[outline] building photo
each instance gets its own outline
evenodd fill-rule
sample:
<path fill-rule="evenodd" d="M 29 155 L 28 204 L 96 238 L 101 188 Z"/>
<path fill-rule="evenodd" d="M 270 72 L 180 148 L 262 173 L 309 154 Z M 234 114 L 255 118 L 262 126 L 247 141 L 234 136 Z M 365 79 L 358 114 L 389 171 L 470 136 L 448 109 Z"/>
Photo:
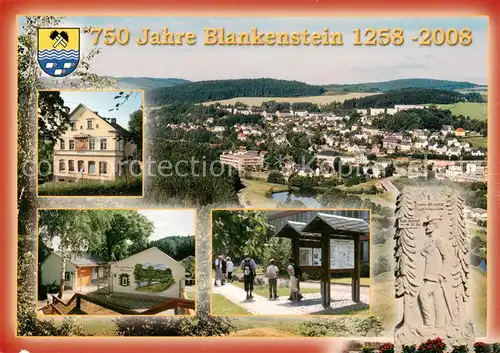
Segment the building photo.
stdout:
<path fill-rule="evenodd" d="M 110 195 L 123 196 L 142 196 L 142 179 L 141 172 L 143 156 L 143 91 L 38 91 L 38 194 L 42 196 L 106 196 Z"/>
<path fill-rule="evenodd" d="M 370 249 L 371 217 L 369 209 L 321 209 L 310 211 L 297 209 L 275 210 L 213 210 L 212 215 L 212 282 L 211 315 L 368 315 L 370 311 L 369 299 L 370 285 Z"/>
<path fill-rule="evenodd" d="M 158 210 L 154 209 L 142 210 L 123 209 L 118 210 L 100 209 L 67 210 L 61 209 L 40 209 L 39 214 L 38 267 L 38 309 L 43 315 L 194 315 L 195 305 L 195 247 L 194 243 L 196 214 L 195 210 Z"/>

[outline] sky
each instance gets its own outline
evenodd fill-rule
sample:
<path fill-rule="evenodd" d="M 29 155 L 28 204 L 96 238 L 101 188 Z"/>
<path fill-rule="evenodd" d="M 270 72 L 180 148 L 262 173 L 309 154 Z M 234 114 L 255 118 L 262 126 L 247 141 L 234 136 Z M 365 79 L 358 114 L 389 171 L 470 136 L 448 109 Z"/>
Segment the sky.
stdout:
<path fill-rule="evenodd" d="M 130 31 L 130 42 L 125 47 L 117 44 L 109 46 L 101 44 L 102 52 L 92 62 L 92 69 L 99 75 L 167 78 L 180 78 L 196 81 L 204 80 L 267 77 L 301 81 L 314 84 L 350 83 L 381 81 L 403 78 L 427 78 L 463 81 L 486 84 L 488 18 L 484 17 L 450 18 L 358 18 L 353 17 L 305 18 L 242 18 L 122 17 L 65 17 L 62 24 L 68 26 L 86 26 L 126 28 Z M 344 46 L 316 47 L 299 46 L 295 47 L 239 47 L 203 46 L 203 29 L 208 27 L 222 27 L 231 32 L 248 32 L 255 26 L 261 31 L 322 31 L 325 27 L 332 31 L 344 33 Z M 473 34 L 473 44 L 467 47 L 459 46 L 421 47 L 410 39 L 418 34 L 420 28 L 471 29 Z M 402 28 L 405 32 L 405 44 L 400 47 L 366 47 L 352 46 L 354 28 Z M 143 27 L 159 31 L 165 26 L 172 32 L 195 32 L 199 41 L 193 46 L 139 46 L 134 42 Z M 82 34 L 82 49 L 84 53 L 94 47 L 93 36 Z"/>
<path fill-rule="evenodd" d="M 196 215 L 195 210 L 186 209 L 188 210 L 141 210 L 138 212 L 154 223 L 155 230 L 153 235 L 150 236 L 149 240 L 151 241 L 170 236 L 191 236 L 195 235 L 195 229 Z"/>
<path fill-rule="evenodd" d="M 105 91 L 93 92 L 71 91 L 61 91 L 61 97 L 63 98 L 65 105 L 69 107 L 72 112 L 80 103 L 97 112 L 101 117 L 110 118 L 116 118 L 119 125 L 126 129 L 128 129 L 129 118 L 131 113 L 141 108 L 142 104 L 143 93 L 139 91 L 133 93 L 130 97 L 124 104 L 120 106 L 118 110 L 109 111 L 109 109 L 115 108 L 116 104 L 122 101 L 114 98 L 120 91 Z"/>

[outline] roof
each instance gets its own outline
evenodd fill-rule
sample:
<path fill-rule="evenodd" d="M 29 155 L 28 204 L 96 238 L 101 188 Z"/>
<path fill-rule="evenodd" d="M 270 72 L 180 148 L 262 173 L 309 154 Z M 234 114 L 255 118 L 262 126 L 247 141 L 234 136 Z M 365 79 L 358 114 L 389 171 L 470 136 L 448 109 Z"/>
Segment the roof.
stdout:
<path fill-rule="evenodd" d="M 75 265 L 79 267 L 92 267 L 102 265 L 107 263 L 107 261 L 106 261 L 101 258 L 100 257 L 87 254 L 82 254 L 78 255 L 72 255 L 70 259 L 68 261 Z M 60 252 L 54 252 L 54 254 L 62 258 L 62 253 Z"/>
<path fill-rule="evenodd" d="M 91 112 L 108 124 L 116 130 L 122 135 L 129 136 L 130 132 L 118 124 L 117 123 L 113 123 L 109 121 L 105 118 L 101 116 L 96 112 L 90 109 L 83 104 L 80 103 L 70 114 L 70 117 L 81 107 Z"/>
<path fill-rule="evenodd" d="M 156 247 L 151 247 L 147 249 L 135 254 L 128 257 L 120 260 L 113 263 L 112 266 L 120 266 L 121 261 L 122 262 L 127 261 L 137 256 L 153 252 L 158 252 L 165 257 L 171 261 L 170 265 L 162 264 L 158 264 L 158 262 L 155 263 L 154 268 L 157 269 L 163 268 L 163 266 L 167 266 L 164 268 L 171 268 L 176 265 L 183 268 L 185 267 L 182 264 L 171 257 Z M 147 261 L 138 261 L 137 263 L 144 265 L 142 266 L 147 265 L 146 267 L 153 264 Z"/>
<path fill-rule="evenodd" d="M 341 216 L 322 213 L 318 213 L 303 229 L 304 232 L 310 232 L 314 233 L 318 231 L 320 223 L 325 223 L 333 229 L 333 230 L 340 231 L 359 233 L 370 233 L 370 225 L 362 219 Z"/>

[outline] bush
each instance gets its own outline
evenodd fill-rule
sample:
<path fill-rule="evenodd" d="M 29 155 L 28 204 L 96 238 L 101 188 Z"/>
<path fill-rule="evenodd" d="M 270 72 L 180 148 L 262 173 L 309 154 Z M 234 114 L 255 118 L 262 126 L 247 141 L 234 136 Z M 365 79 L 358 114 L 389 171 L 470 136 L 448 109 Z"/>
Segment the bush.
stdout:
<path fill-rule="evenodd" d="M 382 332 L 384 327 L 383 324 L 379 318 L 374 316 L 370 316 L 365 318 L 360 318 L 358 322 L 355 322 L 354 326 L 356 331 L 361 334 L 367 337 L 370 333 L 374 336 L 379 336 Z"/>
<path fill-rule="evenodd" d="M 491 346 L 492 353 L 500 353 L 500 343 L 493 343 Z"/>
<path fill-rule="evenodd" d="M 376 276 L 383 273 L 390 272 L 391 270 L 391 266 L 388 259 L 382 255 L 380 255 L 377 261 L 374 265 L 373 270 L 373 275 Z"/>
<path fill-rule="evenodd" d="M 446 349 L 446 345 L 442 340 L 442 339 L 438 337 L 439 338 L 433 339 L 429 339 L 418 347 L 418 352 L 425 353 L 441 353 L 445 351 Z"/>
<path fill-rule="evenodd" d="M 142 177 L 121 177 L 112 182 L 106 182 L 102 183 L 97 181 L 86 181 L 71 183 L 62 182 L 58 183 L 49 183 L 40 185 L 38 189 L 38 194 L 44 196 L 138 196 L 142 195 Z"/>
<path fill-rule="evenodd" d="M 474 350 L 474 352 L 477 353 L 490 353 L 492 348 L 489 344 L 482 342 L 477 342 L 473 344 Z"/>
<path fill-rule="evenodd" d="M 363 346 L 361 349 L 361 353 L 372 353 L 374 352 L 374 348 L 370 346 Z"/>
<path fill-rule="evenodd" d="M 361 264 L 360 275 L 362 277 L 369 278 L 370 276 L 370 264 L 366 262 L 364 262 Z"/>
<path fill-rule="evenodd" d="M 267 179 L 268 184 L 269 183 L 280 184 L 286 184 L 286 181 L 284 177 L 280 172 L 276 171 L 271 171 Z"/>
<path fill-rule="evenodd" d="M 307 321 L 303 322 L 299 324 L 297 334 L 300 336 L 310 337 L 331 336 L 335 336 L 339 333 L 344 333 L 349 331 L 343 320 L 331 320 L 320 318 Z"/>
<path fill-rule="evenodd" d="M 377 230 L 379 231 L 375 232 L 372 240 L 373 244 L 385 244 L 386 241 L 388 237 L 387 231 Z"/>
<path fill-rule="evenodd" d="M 217 336 L 223 336 L 228 334 L 235 328 L 227 318 L 206 316 L 196 318 L 162 318 L 154 317 L 120 318 L 115 321 L 116 327 L 116 333 L 121 336 L 196 336 L 200 337 Z"/>
<path fill-rule="evenodd" d="M 402 348 L 402 352 L 405 353 L 416 353 L 417 350 L 416 345 L 403 345 Z"/>
<path fill-rule="evenodd" d="M 452 348 L 452 353 L 468 353 L 469 351 L 469 349 L 467 345 L 453 345 Z"/>
<path fill-rule="evenodd" d="M 394 344 L 392 343 L 385 343 L 381 345 L 378 350 L 381 353 L 394 353 Z"/>

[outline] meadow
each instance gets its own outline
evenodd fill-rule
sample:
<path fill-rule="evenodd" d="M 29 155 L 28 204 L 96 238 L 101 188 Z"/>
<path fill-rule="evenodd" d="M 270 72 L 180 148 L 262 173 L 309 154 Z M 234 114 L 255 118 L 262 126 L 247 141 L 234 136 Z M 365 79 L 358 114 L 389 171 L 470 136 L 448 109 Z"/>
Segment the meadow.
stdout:
<path fill-rule="evenodd" d="M 459 115 L 468 116 L 472 119 L 482 120 L 483 121 L 487 119 L 487 103 L 460 102 L 455 104 L 439 104 L 438 107 L 442 109 L 446 109 L 450 110 L 452 114 L 457 116 Z"/>
<path fill-rule="evenodd" d="M 291 97 L 242 97 L 215 101 L 205 102 L 201 104 L 207 105 L 216 103 L 220 103 L 224 105 L 233 105 L 238 102 L 251 106 L 260 106 L 264 102 L 272 101 L 294 103 L 308 102 L 320 105 L 325 105 L 334 102 L 342 102 L 349 99 L 359 98 L 376 94 L 378 93 L 350 93 L 346 94 L 328 94 L 317 96 Z"/>

